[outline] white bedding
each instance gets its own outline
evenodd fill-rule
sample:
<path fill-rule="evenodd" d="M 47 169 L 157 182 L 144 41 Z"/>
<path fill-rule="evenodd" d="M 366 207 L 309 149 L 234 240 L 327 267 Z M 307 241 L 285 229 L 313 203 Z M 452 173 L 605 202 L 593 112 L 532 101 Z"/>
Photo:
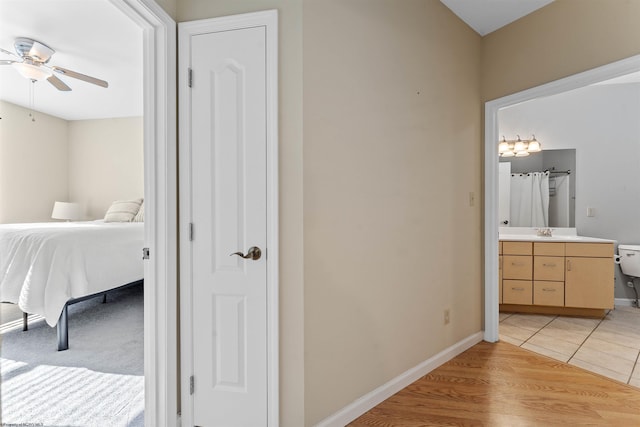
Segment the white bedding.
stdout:
<path fill-rule="evenodd" d="M 0 225 L 0 301 L 18 304 L 23 312 L 42 315 L 50 326 L 55 326 L 65 304 L 69 299 L 81 297 L 114 288 L 143 278 L 142 248 L 144 243 L 144 223 L 106 223 L 101 221 L 83 222 L 15 224 Z"/>

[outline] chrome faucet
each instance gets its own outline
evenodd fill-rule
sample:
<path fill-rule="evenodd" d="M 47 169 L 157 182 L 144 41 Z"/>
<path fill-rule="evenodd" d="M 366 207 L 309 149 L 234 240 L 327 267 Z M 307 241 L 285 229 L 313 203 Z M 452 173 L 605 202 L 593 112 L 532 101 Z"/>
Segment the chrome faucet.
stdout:
<path fill-rule="evenodd" d="M 553 229 L 549 228 L 538 228 L 537 230 L 536 228 L 537 234 L 537 236 L 552 237 L 552 233 Z"/>

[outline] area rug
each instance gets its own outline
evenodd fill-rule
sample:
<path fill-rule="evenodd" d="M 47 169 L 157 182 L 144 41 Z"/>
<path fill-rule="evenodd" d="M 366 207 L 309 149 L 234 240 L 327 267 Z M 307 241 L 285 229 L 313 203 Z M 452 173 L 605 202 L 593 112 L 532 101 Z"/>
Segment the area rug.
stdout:
<path fill-rule="evenodd" d="M 5 326 L 1 335 L 0 360 L 0 393 L 2 425 L 10 425 L 99 427 L 144 426 L 143 299 L 142 285 L 109 293 L 106 305 L 100 297 L 69 306 L 69 350 L 56 352 L 56 329 L 48 326 L 43 319 L 30 321 L 29 331 L 23 332 L 19 324 L 7 330 Z"/>

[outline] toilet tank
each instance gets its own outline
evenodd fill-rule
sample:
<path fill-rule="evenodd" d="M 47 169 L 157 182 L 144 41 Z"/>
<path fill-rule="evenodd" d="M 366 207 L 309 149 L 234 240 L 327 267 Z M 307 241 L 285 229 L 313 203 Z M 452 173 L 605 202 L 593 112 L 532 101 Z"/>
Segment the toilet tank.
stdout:
<path fill-rule="evenodd" d="M 636 277 L 640 277 L 640 245 L 618 245 L 618 253 L 620 256 L 620 266 L 624 274 L 629 276 Z"/>

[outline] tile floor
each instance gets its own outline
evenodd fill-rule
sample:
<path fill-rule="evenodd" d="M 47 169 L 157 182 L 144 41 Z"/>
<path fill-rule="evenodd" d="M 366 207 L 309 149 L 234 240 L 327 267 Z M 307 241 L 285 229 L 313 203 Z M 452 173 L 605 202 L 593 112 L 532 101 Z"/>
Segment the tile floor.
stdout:
<path fill-rule="evenodd" d="M 547 315 L 500 313 L 499 335 L 501 340 L 544 355 L 582 368 L 636 387 L 640 387 L 640 309 L 633 307 L 618 307 L 607 313 L 605 317 L 596 319 Z"/>

